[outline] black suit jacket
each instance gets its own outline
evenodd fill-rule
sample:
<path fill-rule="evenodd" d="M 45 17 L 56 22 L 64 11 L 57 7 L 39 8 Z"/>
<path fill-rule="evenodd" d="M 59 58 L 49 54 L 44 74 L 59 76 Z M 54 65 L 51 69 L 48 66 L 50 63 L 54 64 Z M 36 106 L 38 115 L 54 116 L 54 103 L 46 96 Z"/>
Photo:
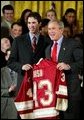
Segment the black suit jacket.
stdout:
<path fill-rule="evenodd" d="M 11 45 L 12 47 L 12 44 L 14 40 L 14 39 L 11 35 L 7 38 L 10 40 Z"/>
<path fill-rule="evenodd" d="M 7 62 L 5 58 L 5 53 L 1 51 L 0 54 L 1 52 L 0 64 L 1 62 L 0 66 L 1 68 L 6 66 L 7 64 Z"/>
<path fill-rule="evenodd" d="M 63 62 L 69 64 L 71 66 L 71 70 L 65 71 L 66 79 L 68 82 L 67 81 L 68 87 L 69 97 L 74 100 L 80 100 L 81 98 L 80 85 L 80 81 L 78 77 L 78 75 L 81 68 L 82 70 L 83 66 L 83 51 L 79 42 L 73 39 L 67 39 L 63 38 L 63 40 L 60 50 L 58 58 L 58 62 Z M 50 60 L 51 49 L 52 43 L 51 46 L 50 44 L 46 50 L 46 58 L 49 58 Z"/>
<path fill-rule="evenodd" d="M 24 71 L 22 71 L 22 66 L 25 64 L 31 64 L 31 65 L 38 62 L 40 58 L 45 58 L 45 48 L 47 47 L 48 43 L 46 42 L 46 38 L 44 36 L 40 35 L 39 38 L 35 51 L 34 53 L 31 45 L 31 42 L 29 34 L 26 34 L 21 36 L 16 38 L 13 43 L 12 46 L 11 54 L 8 62 L 8 67 L 17 72 L 18 72 L 18 80 L 17 84 L 18 88 L 18 90 L 20 86 L 24 75 Z"/>

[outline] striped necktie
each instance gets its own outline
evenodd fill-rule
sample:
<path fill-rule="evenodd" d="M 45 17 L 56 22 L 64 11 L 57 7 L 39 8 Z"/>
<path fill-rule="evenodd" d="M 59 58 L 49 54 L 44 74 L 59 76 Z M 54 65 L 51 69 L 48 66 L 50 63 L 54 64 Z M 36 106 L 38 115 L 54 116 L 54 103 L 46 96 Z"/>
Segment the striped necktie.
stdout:
<path fill-rule="evenodd" d="M 36 45 L 36 37 L 34 36 L 32 40 L 32 44 L 33 52 L 35 51 Z"/>

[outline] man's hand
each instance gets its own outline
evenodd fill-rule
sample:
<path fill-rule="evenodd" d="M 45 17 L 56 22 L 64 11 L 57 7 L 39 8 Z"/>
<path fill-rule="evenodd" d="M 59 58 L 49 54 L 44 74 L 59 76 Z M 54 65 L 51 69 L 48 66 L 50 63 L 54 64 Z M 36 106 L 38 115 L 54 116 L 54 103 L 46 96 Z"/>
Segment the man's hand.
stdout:
<path fill-rule="evenodd" d="M 69 65 L 62 62 L 60 63 L 58 63 L 57 68 L 57 69 L 62 70 L 70 70 L 71 68 Z"/>
<path fill-rule="evenodd" d="M 32 68 L 33 67 L 29 64 L 26 64 L 22 66 L 22 70 L 25 70 L 26 71 Z"/>
<path fill-rule="evenodd" d="M 14 84 L 10 86 L 8 91 L 11 92 L 11 91 L 15 91 L 16 87 L 16 84 Z"/>

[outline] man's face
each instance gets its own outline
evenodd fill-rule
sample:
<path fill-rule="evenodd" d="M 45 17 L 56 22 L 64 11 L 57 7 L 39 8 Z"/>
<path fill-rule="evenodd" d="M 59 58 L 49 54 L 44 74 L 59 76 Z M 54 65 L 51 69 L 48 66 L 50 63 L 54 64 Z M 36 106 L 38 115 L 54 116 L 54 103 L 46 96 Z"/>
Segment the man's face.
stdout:
<path fill-rule="evenodd" d="M 12 22 L 14 17 L 14 11 L 12 10 L 5 10 L 3 15 L 5 19 L 9 22 Z"/>
<path fill-rule="evenodd" d="M 11 33 L 14 38 L 20 36 L 22 33 L 22 26 L 20 26 L 16 24 L 15 24 L 11 30 Z"/>
<path fill-rule="evenodd" d="M 48 31 L 49 37 L 52 39 L 50 40 L 56 41 L 62 36 L 63 30 L 64 29 L 60 29 L 58 24 L 55 22 L 50 22 L 52 23 L 49 23 L 48 27 Z"/>
<path fill-rule="evenodd" d="M 29 17 L 28 20 L 28 25 L 27 23 L 29 31 L 34 34 L 38 32 L 39 31 L 39 27 L 40 25 L 37 20 L 38 19 L 32 18 L 34 17 Z"/>

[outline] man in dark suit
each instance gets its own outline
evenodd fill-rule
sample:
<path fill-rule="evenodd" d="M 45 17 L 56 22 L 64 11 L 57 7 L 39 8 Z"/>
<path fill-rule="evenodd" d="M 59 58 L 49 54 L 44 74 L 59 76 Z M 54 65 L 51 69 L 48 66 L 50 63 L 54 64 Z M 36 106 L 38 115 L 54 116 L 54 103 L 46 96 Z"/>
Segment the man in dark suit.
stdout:
<path fill-rule="evenodd" d="M 80 81 L 78 77 L 78 75 L 81 68 L 82 70 L 83 64 L 83 50 L 82 50 L 80 45 L 77 40 L 71 39 L 65 39 L 63 36 L 64 25 L 63 24 L 61 21 L 50 21 L 48 25 L 48 31 L 49 37 L 50 37 L 52 41 L 51 45 L 48 46 L 46 50 L 46 58 L 52 59 L 52 53 L 51 55 L 53 49 L 53 45 L 56 41 L 57 43 L 57 58 L 56 58 L 58 63 L 57 68 L 60 70 L 64 70 L 67 82 L 68 88 L 68 96 L 69 94 L 68 101 L 68 109 L 64 112 L 61 113 L 62 116 L 63 114 L 62 119 L 79 119 L 80 117 L 79 118 L 80 108 L 81 95 L 80 86 Z"/>
<path fill-rule="evenodd" d="M 18 72 L 17 90 L 17 93 L 19 89 L 24 75 L 24 71 L 26 71 L 30 69 L 31 67 L 32 69 L 32 64 L 36 63 L 38 62 L 40 58 L 44 58 L 45 56 L 45 48 L 47 47 L 46 38 L 42 35 L 40 35 L 39 30 L 40 23 L 41 19 L 41 16 L 36 12 L 34 12 L 30 14 L 28 18 L 28 25 L 29 33 L 26 34 L 19 37 L 15 39 L 12 45 L 12 48 L 10 57 L 8 63 L 8 67 L 17 72 Z M 36 36 L 36 48 L 34 48 L 34 51 L 32 46 L 33 42 L 33 38 L 32 40 L 33 36 L 35 38 Z"/>

